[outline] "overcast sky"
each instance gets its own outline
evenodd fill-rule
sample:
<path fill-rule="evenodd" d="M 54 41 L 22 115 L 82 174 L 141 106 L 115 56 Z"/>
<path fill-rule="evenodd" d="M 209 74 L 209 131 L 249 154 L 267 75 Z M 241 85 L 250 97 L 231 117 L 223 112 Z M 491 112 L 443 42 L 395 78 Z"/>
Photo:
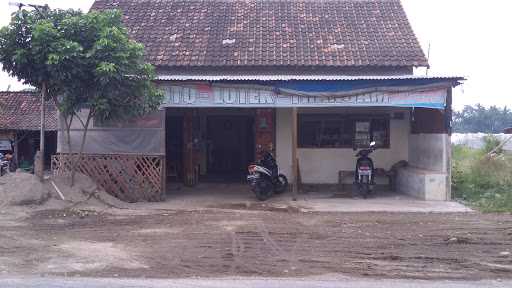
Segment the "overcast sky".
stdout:
<path fill-rule="evenodd" d="M 498 0 L 477 1 L 459 0 L 402 0 L 405 9 L 426 54 L 430 42 L 430 53 L 431 75 L 466 76 L 468 79 L 462 87 L 456 89 L 454 93 L 454 108 L 459 109 L 467 104 L 481 103 L 487 106 L 491 105 L 512 106 L 512 93 L 507 83 L 512 80 L 508 78 L 509 70 L 512 65 L 512 35 L 510 30 L 512 26 L 512 1 Z M 77 8 L 87 11 L 94 0 L 27 0 L 23 3 L 48 4 L 53 8 Z M 9 22 L 10 14 L 17 8 L 8 5 L 9 0 L 0 0 L 0 25 L 5 25 Z M 5 90 L 11 84 L 11 90 L 21 89 L 22 85 L 11 79 L 2 71 L 0 77 L 0 90 Z M 417 70 L 417 74 L 425 74 L 424 70 Z"/>

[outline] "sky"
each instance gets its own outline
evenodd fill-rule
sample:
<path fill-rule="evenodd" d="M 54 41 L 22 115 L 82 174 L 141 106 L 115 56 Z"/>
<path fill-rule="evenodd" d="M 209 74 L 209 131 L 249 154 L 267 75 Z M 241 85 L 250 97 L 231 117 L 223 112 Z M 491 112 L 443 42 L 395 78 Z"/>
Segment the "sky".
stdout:
<path fill-rule="evenodd" d="M 455 109 L 460 109 L 466 105 L 480 103 L 484 105 L 512 106 L 512 93 L 508 86 L 508 76 L 512 62 L 512 17 L 510 13 L 512 9 L 512 1 L 502 0 L 489 0 L 485 1 L 467 0 L 401 0 L 413 28 L 426 54 L 430 45 L 429 62 L 431 67 L 428 73 L 432 75 L 463 76 L 467 78 L 464 84 L 454 90 L 453 103 Z M 87 11 L 95 0 L 27 0 L 23 3 L 40 4 L 48 4 L 52 8 L 72 8 Z M 8 4 L 15 0 L 0 0 L 0 25 L 7 25 L 11 15 L 17 8 Z M 11 78 L 4 72 L 0 72 L 0 90 L 5 90 L 10 86 L 11 91 L 22 89 L 23 85 Z M 415 70 L 415 74 L 426 74 L 425 68 Z"/>

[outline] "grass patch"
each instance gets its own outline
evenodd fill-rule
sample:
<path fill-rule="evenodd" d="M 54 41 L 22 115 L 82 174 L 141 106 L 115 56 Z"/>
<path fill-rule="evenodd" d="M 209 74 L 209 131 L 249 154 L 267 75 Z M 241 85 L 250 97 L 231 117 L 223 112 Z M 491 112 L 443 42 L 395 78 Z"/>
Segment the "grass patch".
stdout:
<path fill-rule="evenodd" d="M 452 151 L 453 155 L 452 184 L 455 198 L 461 199 L 476 208 L 484 212 L 512 212 L 512 155 L 501 152 L 494 157 L 490 158 L 486 157 L 486 153 L 490 150 L 491 144 L 481 149 L 472 149 L 464 146 L 454 145 Z"/>

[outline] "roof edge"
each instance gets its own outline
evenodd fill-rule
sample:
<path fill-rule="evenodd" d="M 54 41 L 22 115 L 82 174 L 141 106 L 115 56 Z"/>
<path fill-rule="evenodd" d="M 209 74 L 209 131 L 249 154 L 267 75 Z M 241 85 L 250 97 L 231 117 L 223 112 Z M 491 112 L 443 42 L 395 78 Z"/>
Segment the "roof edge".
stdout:
<path fill-rule="evenodd" d="M 440 75 L 434 76 L 412 75 L 332 75 L 301 75 L 297 74 L 265 75 L 245 75 L 237 74 L 215 75 L 201 75 L 197 74 L 181 75 L 173 75 L 159 74 L 156 78 L 156 80 L 165 81 L 292 81 L 296 80 L 313 81 L 347 81 L 370 80 L 428 80 L 432 80 L 463 81 L 467 78 L 460 76 L 448 76 Z"/>

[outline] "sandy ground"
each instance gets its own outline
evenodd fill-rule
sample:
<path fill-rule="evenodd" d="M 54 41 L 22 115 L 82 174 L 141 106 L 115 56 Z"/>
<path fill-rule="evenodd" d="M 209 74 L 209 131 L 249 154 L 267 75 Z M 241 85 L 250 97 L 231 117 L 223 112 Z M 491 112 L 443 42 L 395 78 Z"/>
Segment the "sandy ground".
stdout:
<path fill-rule="evenodd" d="M 119 288 L 134 287 L 157 288 L 230 288 L 234 287 L 241 288 L 362 288 L 380 288 L 384 287 L 403 288 L 511 288 L 512 281 L 508 280 L 457 281 L 437 280 L 386 279 L 375 279 L 344 277 L 323 276 L 325 277 L 289 278 L 233 277 L 223 278 L 205 278 L 167 279 L 142 279 L 108 278 L 62 277 L 53 277 L 35 278 L 31 277 L 21 278 L 0 278 L 0 288 L 36 288 L 43 287 L 66 288 Z"/>
<path fill-rule="evenodd" d="M 234 276 L 259 277 L 298 277 L 330 274 L 334 273 L 359 277 L 429 279 L 463 279 L 467 280 L 512 278 L 512 215 L 499 215 L 472 213 L 349 213 L 303 212 L 299 209 L 252 205 L 248 206 L 223 207 L 194 211 L 172 210 L 131 211 L 89 212 L 82 210 L 46 210 L 34 212 L 29 218 L 0 222 L 0 275 L 68 276 L 150 278 L 221 277 Z"/>
<path fill-rule="evenodd" d="M 312 195 L 301 195 L 299 201 L 291 202 L 289 195 L 282 195 L 263 203 L 254 200 L 248 189 L 219 186 L 205 186 L 196 190 L 193 198 L 190 190 L 172 191 L 167 202 L 126 204 L 105 194 L 85 177 L 73 188 L 67 188 L 64 182 L 55 181 L 67 199 L 58 201 L 49 183 L 40 183 L 31 176 L 22 174 L 0 179 L 0 191 L 3 197 L 0 201 L 0 277 L 101 277 L 144 278 L 237 277 L 287 278 L 320 276 L 333 274 L 354 277 L 424 279 L 432 280 L 447 279 L 457 280 L 512 279 L 512 214 L 452 213 L 426 213 L 424 212 L 460 211 L 446 206 L 445 202 L 419 204 L 418 200 L 386 197 L 367 200 L 341 199 L 319 193 Z M 372 207 L 380 212 L 361 212 L 362 207 Z M 424 211 L 411 213 L 403 211 Z"/>

